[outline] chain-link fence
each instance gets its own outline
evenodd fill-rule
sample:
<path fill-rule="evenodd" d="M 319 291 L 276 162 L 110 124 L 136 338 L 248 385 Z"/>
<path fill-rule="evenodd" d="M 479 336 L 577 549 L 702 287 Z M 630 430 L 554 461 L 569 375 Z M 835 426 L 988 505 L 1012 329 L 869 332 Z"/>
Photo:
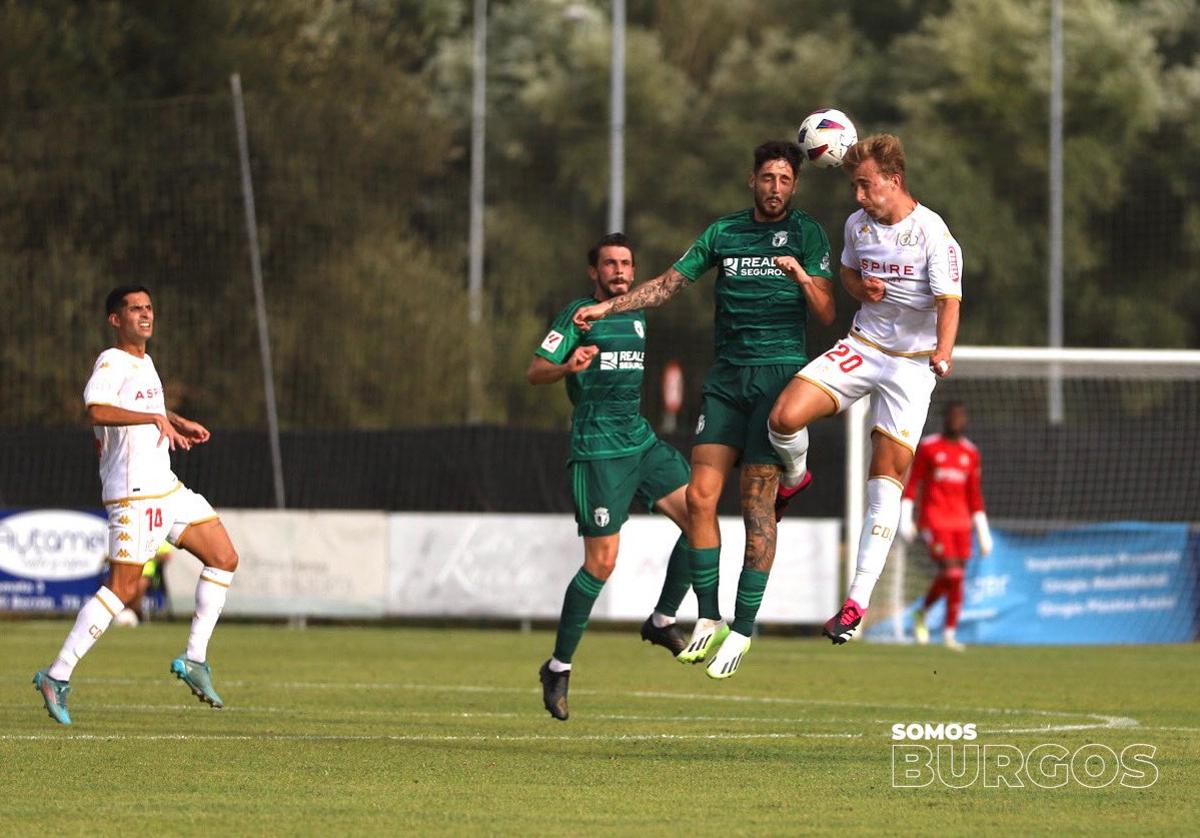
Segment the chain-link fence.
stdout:
<path fill-rule="evenodd" d="M 432 143 L 357 135 L 355 115 L 342 108 L 251 96 L 246 101 L 252 176 L 280 421 L 291 471 L 349 456 L 356 463 L 381 463 L 363 432 L 460 426 L 467 420 L 467 364 L 479 364 L 486 381 L 484 419 L 488 425 L 550 429 L 558 440 L 570 410 L 558 388 L 530 389 L 521 375 L 552 313 L 569 299 L 588 293 L 584 253 L 603 230 L 603 201 L 575 201 L 547 190 L 544 206 L 515 208 L 509 194 L 545 159 L 534 153 L 513 161 L 500 151 L 489 181 L 487 306 L 481 334 L 472 335 L 466 316 L 467 169 L 458 137 L 444 137 L 444 159 L 414 159 L 412 150 Z M 158 320 L 151 349 L 165 384 L 169 406 L 225 435 L 230 464 L 216 467 L 226 487 L 216 496 L 248 506 L 271 504 L 263 374 L 258 349 L 247 232 L 232 97 L 215 95 L 106 108 L 14 114 L 3 123 L 0 272 L 11 307 L 0 369 L 4 502 L 90 504 L 94 478 L 81 395 L 94 358 L 112 340 L 102 312 L 105 294 L 117 284 L 142 283 L 152 289 Z M 711 355 L 706 290 L 651 329 L 648 408 L 658 410 L 657 376 L 668 357 L 683 361 L 693 392 Z M 671 241 L 641 255 L 664 264 L 687 244 Z M 175 463 L 184 475 L 213 457 L 200 449 Z M 418 501 L 398 501 L 393 490 L 378 505 Z"/>
<path fill-rule="evenodd" d="M 306 475 L 287 495 L 312 505 L 421 505 L 394 487 L 363 496 L 343 491 L 365 467 L 420 468 L 415 484 L 438 477 L 439 454 L 410 435 L 463 426 L 469 414 L 467 368 L 476 364 L 483 374 L 483 425 L 509 433 L 544 432 L 545 438 L 491 438 L 471 461 L 496 463 L 495 451 L 558 450 L 570 408 L 559 388 L 530 388 L 522 374 L 552 315 L 571 298 L 588 294 L 584 253 L 604 230 L 607 137 L 601 123 L 548 125 L 540 141 L 501 108 L 489 114 L 484 323 L 472 328 L 466 315 L 468 172 L 465 131 L 446 120 L 392 121 L 347 103 L 266 96 L 250 90 L 246 99 L 251 165 L 286 476 Z M 172 408 L 239 442 L 223 449 L 229 461 L 217 467 L 201 449 L 178 462 L 181 470 L 217 468 L 226 486 L 214 500 L 248 506 L 271 504 L 266 418 L 232 98 L 218 94 L 118 106 L 5 114 L 0 130 L 0 282 L 9 307 L 0 365 L 0 501 L 87 504 L 96 495 L 80 393 L 95 356 L 111 339 L 101 311 L 105 293 L 118 283 L 144 283 L 152 289 L 159 320 L 151 347 Z M 630 181 L 627 218 L 638 248 L 639 278 L 648 279 L 667 267 L 714 217 L 749 203 L 745 181 L 756 136 L 734 146 L 726 133 L 687 134 L 688 144 L 633 124 L 626 135 L 630 169 L 644 175 Z M 973 283 L 1000 283 L 1015 251 L 1041 251 L 1045 233 L 1040 219 L 989 224 L 986 203 L 972 198 L 976 173 L 943 171 L 923 155 L 919 134 L 912 145 L 915 192 L 945 214 L 967 250 L 966 332 L 992 321 L 984 337 L 1003 344 L 1008 331 L 993 305 L 972 310 Z M 681 363 L 686 381 L 678 441 L 685 446 L 703 376 L 711 361 L 712 283 L 706 279 L 649 316 L 644 411 L 657 426 L 662 419 L 661 372 L 669 360 Z M 1137 253 L 1174 253 L 1178 274 L 1180 251 L 1166 247 L 1197 212 L 1183 197 L 1149 188 L 1112 202 L 1096 224 L 1106 232 L 1092 263 L 1067 267 L 1083 311 L 1103 305 L 1103 284 L 1083 281 L 1109 262 L 1126 267 Z M 855 206 L 839 172 L 804 171 L 795 200 L 828 230 L 836 259 L 844 218 Z M 818 352 L 843 333 L 856 304 L 840 295 L 838 321 L 831 329 L 810 328 L 810 350 Z M 562 507 L 556 472 L 545 473 L 523 507 Z M 666 182 L 680 177 L 712 183 L 700 200 L 686 200 Z M 408 434 L 409 460 L 397 463 L 380 453 L 396 433 Z M 462 501 L 467 508 L 505 508 L 495 496 Z M 841 439 L 831 431 L 828 455 L 836 464 Z M 1114 334 L 1136 313 L 1114 311 Z M 1022 179 L 1020 190 L 1039 194 L 1043 183 Z M 523 460 L 505 464 L 502 473 L 533 466 Z"/>

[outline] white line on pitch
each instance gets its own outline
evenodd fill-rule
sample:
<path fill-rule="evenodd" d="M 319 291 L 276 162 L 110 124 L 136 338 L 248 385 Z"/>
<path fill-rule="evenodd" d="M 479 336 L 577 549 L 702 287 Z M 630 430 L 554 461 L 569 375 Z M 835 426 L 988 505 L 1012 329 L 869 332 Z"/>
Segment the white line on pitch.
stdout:
<path fill-rule="evenodd" d="M 836 733 L 807 733 L 786 732 L 782 733 L 712 734 L 643 734 L 549 735 L 527 734 L 507 735 L 501 734 L 455 735 L 393 734 L 370 735 L 270 734 L 255 735 L 240 734 L 0 734 L 0 740 L 15 741 L 70 740 L 93 741 L 346 741 L 447 742 L 462 741 L 485 742 L 542 741 L 607 741 L 616 742 L 631 741 L 724 740 L 848 739 L 861 738 L 862 734 Z"/>
<path fill-rule="evenodd" d="M 1140 723 L 1133 718 L 1075 711 L 1059 711 L 1017 708 L 959 707 L 940 705 L 872 702 L 712 693 L 682 693 L 659 691 L 606 691 L 585 688 L 572 691 L 577 695 L 673 700 L 771 704 L 799 706 L 823 706 L 869 708 L 888 710 L 916 710 L 948 714 L 977 713 L 1010 717 L 1035 716 L 1064 719 L 1069 718 L 1093 720 L 1092 723 L 1048 726 L 1033 728 L 998 728 L 987 732 L 991 734 L 1016 734 L 1028 732 L 1048 732 L 1093 729 L 1128 728 L 1138 727 Z M 361 682 L 270 682 L 273 689 L 338 689 L 428 691 L 435 692 L 537 694 L 537 688 L 473 685 Z M 165 686 L 169 683 L 165 679 L 127 678 L 94 678 L 89 680 L 99 683 L 143 685 L 149 681 L 158 682 Z M 243 680 L 228 680 L 221 683 L 234 687 L 258 688 L 263 683 Z"/>
<path fill-rule="evenodd" d="M 355 717 L 389 719 L 394 718 L 470 718 L 493 719 L 542 717 L 542 712 L 447 711 L 441 712 L 398 709 L 384 710 L 295 708 L 262 706 L 223 707 L 221 714 L 270 715 L 277 714 L 308 717 Z M 599 714 L 587 713 L 588 720 L 617 721 L 642 721 L 666 723 L 721 722 L 737 722 L 783 724 L 814 723 L 818 724 L 859 723 L 857 719 L 827 717 L 789 717 L 701 716 L 659 716 L 624 714 Z M 206 715 L 212 713 L 212 709 L 189 702 L 185 704 L 85 704 L 86 710 L 176 714 L 182 712 Z M 2 709 L 27 709 L 28 703 L 0 703 Z"/>
<path fill-rule="evenodd" d="M 1163 726 L 1151 726 L 1142 729 L 1149 730 L 1167 731 L 1188 732 L 1200 732 L 1200 727 Z"/>

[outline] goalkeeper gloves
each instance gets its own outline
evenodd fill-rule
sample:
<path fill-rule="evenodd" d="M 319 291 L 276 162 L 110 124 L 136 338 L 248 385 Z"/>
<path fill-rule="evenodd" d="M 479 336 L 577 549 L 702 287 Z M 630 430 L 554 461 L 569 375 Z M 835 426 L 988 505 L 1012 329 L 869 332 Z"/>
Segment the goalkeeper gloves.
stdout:
<path fill-rule="evenodd" d="M 898 534 L 903 541 L 910 542 L 914 539 L 917 533 L 917 529 L 914 519 L 914 503 L 912 499 L 906 498 L 902 498 L 900 508 L 900 514 Z"/>
<path fill-rule="evenodd" d="M 994 545 L 985 511 L 979 510 L 972 515 L 978 541 L 981 555 L 986 556 L 992 551 Z"/>

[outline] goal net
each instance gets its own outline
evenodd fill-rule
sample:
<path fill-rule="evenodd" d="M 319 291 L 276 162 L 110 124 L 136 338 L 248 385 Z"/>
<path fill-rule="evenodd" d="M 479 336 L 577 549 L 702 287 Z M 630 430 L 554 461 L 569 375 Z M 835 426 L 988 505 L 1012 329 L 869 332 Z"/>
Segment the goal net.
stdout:
<path fill-rule="evenodd" d="M 961 347 L 956 350 L 954 374 L 937 386 L 925 431 L 940 431 L 944 405 L 953 399 L 966 403 L 970 418 L 966 436 L 980 448 L 984 497 L 995 541 L 993 553 L 981 558 L 977 543 L 968 566 L 957 638 L 968 643 L 1152 643 L 1192 641 L 1197 635 L 1200 604 L 1200 351 L 1177 351 Z M 920 538 L 906 544 L 898 538 L 872 601 L 869 639 L 902 642 L 911 638 L 912 614 L 938 570 Z M 851 410 L 847 430 L 847 540 L 851 563 L 862 520 L 862 494 L 870 446 L 865 399 Z M 933 605 L 927 615 L 935 640 L 943 623 L 945 601 Z"/>

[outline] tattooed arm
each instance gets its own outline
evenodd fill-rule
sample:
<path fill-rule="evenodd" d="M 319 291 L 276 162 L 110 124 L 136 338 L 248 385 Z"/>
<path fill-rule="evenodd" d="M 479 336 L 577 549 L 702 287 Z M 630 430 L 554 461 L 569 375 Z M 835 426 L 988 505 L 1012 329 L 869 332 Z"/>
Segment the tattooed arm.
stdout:
<path fill-rule="evenodd" d="M 603 318 L 610 314 L 659 306 L 673 296 L 688 283 L 688 278 L 672 267 L 658 277 L 645 283 L 625 294 L 603 302 L 583 307 L 577 310 L 573 319 L 575 324 L 582 330 L 588 330 L 592 322 Z"/>

